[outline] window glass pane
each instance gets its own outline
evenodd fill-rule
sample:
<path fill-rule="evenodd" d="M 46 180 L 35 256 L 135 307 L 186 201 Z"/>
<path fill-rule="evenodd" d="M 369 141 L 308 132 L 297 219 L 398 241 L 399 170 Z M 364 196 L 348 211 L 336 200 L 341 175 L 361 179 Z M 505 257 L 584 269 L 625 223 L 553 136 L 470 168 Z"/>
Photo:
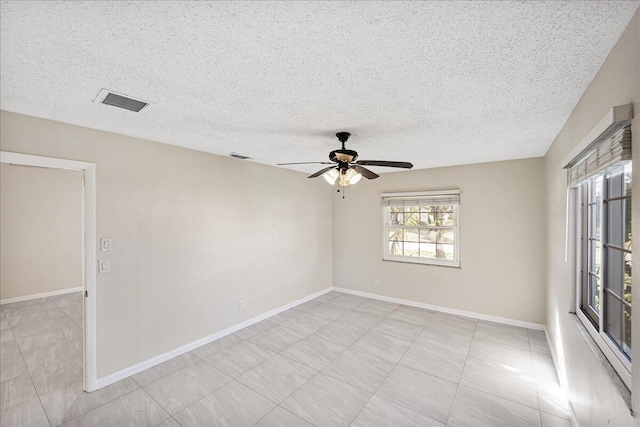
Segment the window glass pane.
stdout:
<path fill-rule="evenodd" d="M 403 229 L 401 228 L 389 228 L 389 234 L 388 238 L 391 242 L 391 240 L 396 241 L 402 241 L 403 239 Z"/>
<path fill-rule="evenodd" d="M 603 177 L 599 176 L 590 182 L 589 187 L 590 194 L 589 197 L 589 227 L 590 237 L 601 239 L 601 223 L 602 201 L 602 187 Z"/>
<path fill-rule="evenodd" d="M 434 220 L 432 225 L 437 226 L 442 226 L 443 224 L 443 213 L 439 212 L 437 212 L 436 214 L 435 212 Z"/>
<path fill-rule="evenodd" d="M 632 166 L 631 162 L 628 162 L 624 167 L 624 186 L 625 190 L 624 195 L 630 197 L 631 195 L 632 172 Z"/>
<path fill-rule="evenodd" d="M 598 240 L 602 240 L 601 231 L 601 223 L 600 219 L 601 211 L 601 205 L 591 205 L 590 230 L 590 236 Z"/>
<path fill-rule="evenodd" d="M 607 288 L 615 292 L 618 296 L 622 297 L 623 277 L 623 269 L 624 255 L 621 251 L 611 248 L 607 249 L 607 265 L 606 270 L 607 274 L 605 285 L 606 283 Z"/>
<path fill-rule="evenodd" d="M 607 295 L 605 299 L 606 300 L 605 319 L 605 330 L 608 336 L 620 347 L 622 346 L 621 336 L 622 338 L 622 303 L 610 295 Z"/>
<path fill-rule="evenodd" d="M 419 244 L 416 242 L 406 242 L 405 240 L 404 245 L 404 256 L 411 256 L 415 257 L 419 256 Z"/>
<path fill-rule="evenodd" d="M 624 276 L 623 280 L 624 292 L 624 301 L 630 304 L 632 303 L 632 253 L 624 253 Z M 632 215 L 631 206 L 631 199 L 624 199 L 623 210 L 624 208 L 624 247 L 629 250 L 632 250 L 632 227 L 631 220 Z M 623 351 L 631 361 L 631 352 L 632 344 L 631 340 L 632 324 L 631 317 L 632 309 L 625 305 L 624 312 L 624 331 L 623 338 L 624 340 Z M 624 189 L 624 195 L 631 198 L 632 175 L 632 165 L 629 161 L 624 167 L 624 172 L 622 177 Z"/>
<path fill-rule="evenodd" d="M 600 231 L 602 224 L 601 218 L 602 214 L 602 175 L 598 176 L 593 183 L 593 205 L 592 212 L 593 216 L 591 221 L 593 228 L 593 237 L 601 241 L 602 237 Z"/>
<path fill-rule="evenodd" d="M 613 201 L 609 201 L 607 205 L 607 242 L 617 247 L 623 247 L 623 228 L 622 217 L 623 200 L 615 200 Z"/>
<path fill-rule="evenodd" d="M 421 212 L 420 215 L 420 225 L 428 225 L 431 220 L 430 219 L 430 214 L 425 212 Z"/>
<path fill-rule="evenodd" d="M 452 230 L 440 229 L 439 232 L 439 237 L 436 241 L 439 243 L 448 244 L 453 244 L 454 242 L 454 231 Z"/>
<path fill-rule="evenodd" d="M 624 248 L 630 250 L 632 249 L 631 245 L 632 231 L 632 199 L 626 199 L 623 201 L 624 211 Z"/>
<path fill-rule="evenodd" d="M 609 199 L 614 198 L 621 197 L 623 188 L 623 172 L 622 168 L 618 168 L 614 170 L 607 173 L 607 196 Z"/>
<path fill-rule="evenodd" d="M 420 243 L 419 246 L 420 257 L 427 258 L 449 260 L 455 260 L 455 246 L 451 244 Z M 405 242 L 405 255 L 407 255 L 407 247 L 410 243 Z"/>
<path fill-rule="evenodd" d="M 589 304 L 598 314 L 600 311 L 600 291 L 601 281 L 599 277 L 591 274 L 589 276 Z"/>
<path fill-rule="evenodd" d="M 627 357 L 631 360 L 631 351 L 632 347 L 631 334 L 632 330 L 631 313 L 632 312 L 631 308 L 625 306 L 624 311 L 624 332 L 623 351 Z"/>
<path fill-rule="evenodd" d="M 631 304 L 632 300 L 632 253 L 624 253 L 624 297 L 625 301 Z"/>
<path fill-rule="evenodd" d="M 420 212 L 420 225 L 441 226 L 455 226 L 456 222 L 455 213 L 453 212 Z"/>
<path fill-rule="evenodd" d="M 404 236 L 403 240 L 406 242 L 418 242 L 419 240 L 419 234 L 418 229 L 409 228 L 405 228 L 404 231 Z"/>
<path fill-rule="evenodd" d="M 455 233 L 454 229 L 420 229 L 420 242 L 434 243 L 455 244 Z"/>
<path fill-rule="evenodd" d="M 419 244 L 420 250 L 420 256 L 426 258 L 435 258 L 436 253 L 435 244 L 433 243 L 421 243 Z"/>
<path fill-rule="evenodd" d="M 597 275 L 600 276 L 601 272 L 601 242 L 595 240 L 591 240 L 589 255 L 590 257 L 588 271 Z"/>
<path fill-rule="evenodd" d="M 437 214 L 438 213 L 432 212 L 429 212 L 425 213 L 421 213 L 421 219 L 420 217 L 421 225 L 423 225 L 436 226 Z"/>
<path fill-rule="evenodd" d="M 404 216 L 402 208 L 391 207 L 390 214 L 390 221 L 391 225 L 403 225 L 404 223 Z"/>
<path fill-rule="evenodd" d="M 455 216 L 454 212 L 444 212 L 439 214 L 439 221 L 441 226 L 454 226 L 456 225 Z"/>
<path fill-rule="evenodd" d="M 438 229 L 420 229 L 420 242 L 435 243 L 436 238 Z"/>
<path fill-rule="evenodd" d="M 601 237 L 602 188 L 603 179 L 602 175 L 590 180 L 588 185 L 589 197 L 588 203 L 589 207 L 588 214 L 588 236 L 589 240 L 588 255 L 588 262 L 587 271 L 589 272 L 586 291 L 588 305 L 594 310 L 596 314 L 600 314 L 600 298 L 602 250 Z"/>
<path fill-rule="evenodd" d="M 403 242 L 401 241 L 391 241 L 391 240 L 388 242 L 389 246 L 389 254 L 392 255 L 397 255 L 402 256 L 403 254 Z"/>
<path fill-rule="evenodd" d="M 419 225 L 420 221 L 420 215 L 417 211 L 417 207 L 409 208 L 412 210 L 406 210 L 406 206 L 405 208 L 404 219 L 404 224 L 407 225 L 413 225 L 411 226 Z"/>
<path fill-rule="evenodd" d="M 436 244 L 436 258 L 442 258 L 450 260 L 454 260 L 454 245 L 448 244 Z"/>

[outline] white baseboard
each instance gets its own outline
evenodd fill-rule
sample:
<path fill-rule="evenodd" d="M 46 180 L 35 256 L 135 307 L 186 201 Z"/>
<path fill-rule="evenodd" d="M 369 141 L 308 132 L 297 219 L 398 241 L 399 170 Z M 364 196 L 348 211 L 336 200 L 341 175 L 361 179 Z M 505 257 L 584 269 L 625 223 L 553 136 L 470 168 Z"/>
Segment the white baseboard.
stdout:
<path fill-rule="evenodd" d="M 221 338 L 232 333 L 266 319 L 331 291 L 331 287 L 325 289 L 282 306 L 227 328 L 216 333 L 180 347 L 114 373 L 98 379 L 97 382 L 97 389 L 107 386 L 135 374 L 199 347 Z"/>
<path fill-rule="evenodd" d="M 53 296 L 82 291 L 82 287 L 77 287 L 75 288 L 71 288 L 60 290 L 42 293 L 24 296 L 20 297 L 10 298 L 0 300 L 0 305 L 17 302 L 25 301 L 47 297 Z"/>
<path fill-rule="evenodd" d="M 337 287 L 333 287 L 333 290 L 340 292 L 389 302 L 422 308 L 445 313 L 478 319 L 536 330 L 544 331 L 545 327 L 541 324 L 523 321 L 501 317 L 461 310 L 403 299 L 386 296 Z"/>

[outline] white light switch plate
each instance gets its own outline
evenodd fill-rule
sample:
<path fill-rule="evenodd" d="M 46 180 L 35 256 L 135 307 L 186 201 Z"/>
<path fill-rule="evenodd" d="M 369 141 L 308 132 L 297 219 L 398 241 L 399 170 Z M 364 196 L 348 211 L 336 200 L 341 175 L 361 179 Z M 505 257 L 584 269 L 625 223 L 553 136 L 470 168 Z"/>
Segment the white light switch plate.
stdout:
<path fill-rule="evenodd" d="M 100 238 L 100 250 L 104 252 L 105 251 L 111 251 L 112 247 L 112 238 L 110 237 Z"/>
<path fill-rule="evenodd" d="M 99 266 L 98 267 L 99 273 L 106 273 L 110 272 L 110 261 L 108 260 L 101 260 L 98 262 Z"/>

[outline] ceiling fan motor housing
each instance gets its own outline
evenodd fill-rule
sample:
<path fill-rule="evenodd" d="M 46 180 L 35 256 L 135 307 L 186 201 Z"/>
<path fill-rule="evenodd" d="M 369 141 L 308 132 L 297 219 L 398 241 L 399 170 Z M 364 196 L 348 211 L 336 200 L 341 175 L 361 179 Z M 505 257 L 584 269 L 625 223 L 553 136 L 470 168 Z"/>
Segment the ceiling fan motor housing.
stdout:
<path fill-rule="evenodd" d="M 344 162 L 348 163 L 356 160 L 358 156 L 357 151 L 346 149 L 333 150 L 329 155 L 329 159 L 334 162 Z"/>
<path fill-rule="evenodd" d="M 350 132 L 339 132 L 335 135 L 342 144 L 342 149 L 332 151 L 329 155 L 329 159 L 334 162 L 340 163 L 339 168 L 342 169 L 348 169 L 348 163 L 353 162 L 357 159 L 358 155 L 356 151 L 352 150 L 345 149 L 345 143 L 350 136 Z"/>

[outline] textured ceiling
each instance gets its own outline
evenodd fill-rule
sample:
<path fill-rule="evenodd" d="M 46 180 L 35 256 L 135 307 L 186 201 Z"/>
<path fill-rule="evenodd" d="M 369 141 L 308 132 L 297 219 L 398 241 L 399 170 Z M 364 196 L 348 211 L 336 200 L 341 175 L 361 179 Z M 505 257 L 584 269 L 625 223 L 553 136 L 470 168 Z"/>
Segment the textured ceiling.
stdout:
<path fill-rule="evenodd" d="M 354 133 L 347 146 L 360 152 L 360 158 L 410 161 L 421 168 L 540 156 L 546 151 L 639 5 L 638 1 L 602 2 L 458 2 L 47 2 L 26 1 L 1 3 L 0 63 L 1 67 L 0 105 L 2 109 L 220 154 L 241 153 L 263 163 L 326 160 L 329 151 L 338 147 L 334 132 L 344 130 Z M 138 114 L 91 102 L 103 87 L 153 103 Z M 316 171 L 314 164 L 297 170 Z M 391 169 L 371 168 L 380 173 Z"/>

